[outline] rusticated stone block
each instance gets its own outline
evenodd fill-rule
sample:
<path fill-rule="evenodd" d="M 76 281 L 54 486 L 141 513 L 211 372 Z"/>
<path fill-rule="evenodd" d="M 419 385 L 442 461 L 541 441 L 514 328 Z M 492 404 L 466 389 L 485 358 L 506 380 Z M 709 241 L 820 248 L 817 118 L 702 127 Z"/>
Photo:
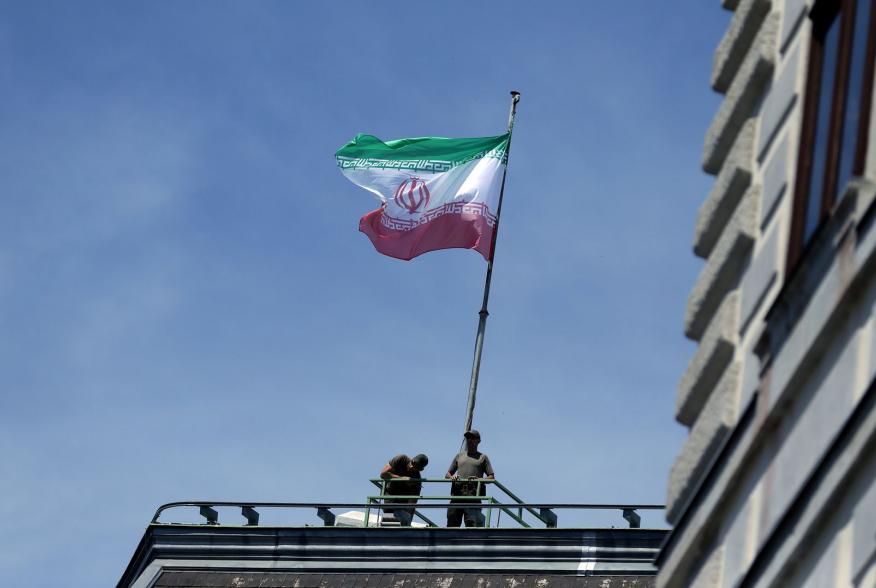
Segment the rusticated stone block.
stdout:
<path fill-rule="evenodd" d="M 750 118 L 745 124 L 735 143 L 708 196 L 700 208 L 698 215 L 694 238 L 694 253 L 703 258 L 708 257 L 744 193 L 751 184 L 756 118 Z"/>
<path fill-rule="evenodd" d="M 722 93 L 726 92 L 739 69 L 755 37 L 770 9 L 771 4 L 770 0 L 741 0 L 736 8 L 735 13 L 728 29 L 715 52 L 711 83 L 715 90 Z"/>
<path fill-rule="evenodd" d="M 746 192 L 701 272 L 688 299 L 685 317 L 685 335 L 694 340 L 700 340 L 708 325 L 727 293 L 736 288 L 739 282 L 741 273 L 747 261 L 757 230 L 757 214 L 761 193 L 760 186 L 754 185 Z"/>
<path fill-rule="evenodd" d="M 738 415 L 738 394 L 742 370 L 739 362 L 735 362 L 727 368 L 695 423 L 680 453 L 671 468 L 668 487 L 666 517 L 671 524 L 675 524 L 690 496 L 704 474 L 713 456 L 720 448 L 734 426 Z"/>
<path fill-rule="evenodd" d="M 713 389 L 722 376 L 733 357 L 735 348 L 738 341 L 740 293 L 735 291 L 725 297 L 720 309 L 704 335 L 700 345 L 691 360 L 679 384 L 676 405 L 676 420 L 688 426 L 692 426 L 706 403 Z"/>
<path fill-rule="evenodd" d="M 767 17 L 727 92 L 726 96 L 706 134 L 705 143 L 702 160 L 703 169 L 708 173 L 717 174 L 724 163 L 730 149 L 745 122 L 754 112 L 761 100 L 765 89 L 772 76 L 775 63 L 775 51 L 777 32 L 777 12 Z"/>

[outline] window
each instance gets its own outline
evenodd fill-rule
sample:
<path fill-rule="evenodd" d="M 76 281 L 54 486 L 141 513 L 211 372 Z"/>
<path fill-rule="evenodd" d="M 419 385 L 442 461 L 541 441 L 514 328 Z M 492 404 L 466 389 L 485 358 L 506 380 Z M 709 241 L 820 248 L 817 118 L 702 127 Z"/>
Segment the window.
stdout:
<path fill-rule="evenodd" d="M 829 215 L 841 190 L 852 176 L 862 174 L 865 160 L 874 63 L 874 17 L 876 0 L 818 0 L 810 12 L 812 32 L 804 104 L 803 119 L 787 268 L 793 269 L 818 228 Z"/>

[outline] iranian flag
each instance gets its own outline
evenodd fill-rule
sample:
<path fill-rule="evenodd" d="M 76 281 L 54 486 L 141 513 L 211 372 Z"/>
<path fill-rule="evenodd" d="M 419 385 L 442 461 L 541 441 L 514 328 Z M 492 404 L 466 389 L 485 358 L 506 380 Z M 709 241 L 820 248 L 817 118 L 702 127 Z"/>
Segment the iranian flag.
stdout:
<path fill-rule="evenodd" d="M 497 222 L 497 210 L 507 157 L 510 133 L 493 137 L 455 139 L 431 137 L 402 139 L 384 142 L 374 136 L 361 134 L 336 152 L 338 166 L 349 180 L 374 194 L 380 200 L 380 208 L 363 216 L 359 224 L 360 231 L 366 234 L 380 253 L 407 261 L 429 251 L 451 248 L 474 249 L 489 261 Z"/>

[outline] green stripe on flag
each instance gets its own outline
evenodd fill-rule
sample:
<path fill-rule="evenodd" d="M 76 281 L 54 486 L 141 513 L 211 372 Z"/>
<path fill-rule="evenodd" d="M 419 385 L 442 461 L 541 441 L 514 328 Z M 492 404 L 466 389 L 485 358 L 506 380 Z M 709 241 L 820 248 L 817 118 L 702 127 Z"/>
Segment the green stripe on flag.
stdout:
<path fill-rule="evenodd" d="M 509 133 L 493 137 L 454 139 L 450 138 L 430 137 L 401 139 L 385 142 L 371 135 L 359 134 L 354 140 L 348 143 L 335 153 L 340 168 L 374 167 L 382 168 L 421 169 L 438 172 L 446 171 L 456 166 L 478 158 L 489 157 L 505 160 Z"/>

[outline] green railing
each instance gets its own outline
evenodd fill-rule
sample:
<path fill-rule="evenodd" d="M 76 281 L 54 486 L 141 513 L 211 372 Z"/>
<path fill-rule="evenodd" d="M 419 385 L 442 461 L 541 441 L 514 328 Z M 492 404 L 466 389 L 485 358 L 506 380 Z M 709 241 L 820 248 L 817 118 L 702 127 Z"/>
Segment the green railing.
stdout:
<path fill-rule="evenodd" d="M 506 513 L 509 517 L 523 527 L 530 528 L 530 524 L 524 520 L 524 512 L 528 512 L 547 527 L 552 528 L 557 527 L 557 516 L 550 508 L 543 508 L 536 510 L 530 507 L 498 480 L 483 478 L 474 478 L 462 481 L 476 484 L 475 496 L 443 495 L 399 495 L 386 493 L 386 485 L 394 481 L 405 482 L 420 482 L 424 484 L 452 484 L 454 480 L 443 478 L 429 478 L 402 480 L 384 479 L 378 478 L 369 480 L 380 489 L 380 495 L 367 496 L 363 526 L 368 526 L 372 508 L 382 510 L 384 504 L 402 500 L 436 501 L 473 502 L 472 508 L 485 505 L 493 505 L 486 508 L 485 527 L 491 527 L 493 509 L 498 509 L 497 524 L 502 512 Z M 505 494 L 511 502 L 522 505 L 518 507 L 508 506 L 508 501 L 500 501 L 493 496 L 480 493 L 488 486 L 492 486 Z M 440 526 L 417 510 L 415 504 L 410 504 L 408 508 L 414 508 L 414 515 L 431 527 Z M 458 508 L 466 508 L 462 503 Z M 393 508 L 398 509 L 397 503 Z"/>

